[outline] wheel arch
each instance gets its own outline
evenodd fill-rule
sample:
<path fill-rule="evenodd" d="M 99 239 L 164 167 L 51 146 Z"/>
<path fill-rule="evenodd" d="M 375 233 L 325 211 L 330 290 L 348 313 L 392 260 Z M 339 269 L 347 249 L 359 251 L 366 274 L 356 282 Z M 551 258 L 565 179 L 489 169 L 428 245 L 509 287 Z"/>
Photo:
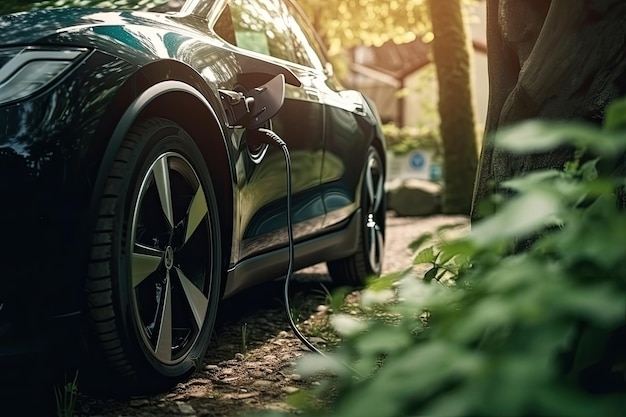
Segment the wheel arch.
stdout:
<path fill-rule="evenodd" d="M 97 173 L 91 204 L 91 213 L 95 213 L 104 192 L 104 186 L 118 149 L 133 124 L 139 120 L 154 117 L 166 118 L 178 124 L 189 133 L 200 150 L 213 182 L 213 186 L 217 196 L 232 196 L 232 167 L 230 153 L 225 139 L 226 135 L 223 125 L 214 109 L 205 96 L 192 86 L 181 81 L 169 80 L 153 84 L 136 97 L 126 108 L 115 127 L 102 156 L 102 160 Z M 232 198 L 217 198 L 220 220 L 220 231 L 224 244 L 222 254 L 223 266 L 228 265 L 232 241 L 234 203 Z M 222 290 L 226 280 L 222 279 Z M 94 218 L 91 225 L 96 224 Z"/>

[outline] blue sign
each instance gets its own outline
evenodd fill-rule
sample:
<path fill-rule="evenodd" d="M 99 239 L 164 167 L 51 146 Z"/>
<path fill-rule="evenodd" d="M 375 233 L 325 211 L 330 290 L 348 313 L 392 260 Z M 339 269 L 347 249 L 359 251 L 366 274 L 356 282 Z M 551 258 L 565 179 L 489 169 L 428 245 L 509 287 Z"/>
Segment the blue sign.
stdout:
<path fill-rule="evenodd" d="M 409 158 L 409 164 L 412 169 L 417 170 L 421 170 L 425 167 L 426 161 L 426 156 L 421 152 L 420 151 L 416 151 L 411 154 Z"/>

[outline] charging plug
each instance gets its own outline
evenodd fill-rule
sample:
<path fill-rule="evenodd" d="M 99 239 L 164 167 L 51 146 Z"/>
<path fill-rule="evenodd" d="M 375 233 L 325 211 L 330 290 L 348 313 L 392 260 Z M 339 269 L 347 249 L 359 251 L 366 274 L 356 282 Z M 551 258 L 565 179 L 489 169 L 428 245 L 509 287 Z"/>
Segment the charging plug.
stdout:
<path fill-rule="evenodd" d="M 226 115 L 227 123 L 231 126 L 239 126 L 250 129 L 255 129 L 260 127 L 264 124 L 279 111 L 284 102 L 285 88 L 285 79 L 283 75 L 279 74 L 264 85 L 254 88 L 244 93 L 242 92 L 224 89 L 218 89 L 219 98 Z"/>

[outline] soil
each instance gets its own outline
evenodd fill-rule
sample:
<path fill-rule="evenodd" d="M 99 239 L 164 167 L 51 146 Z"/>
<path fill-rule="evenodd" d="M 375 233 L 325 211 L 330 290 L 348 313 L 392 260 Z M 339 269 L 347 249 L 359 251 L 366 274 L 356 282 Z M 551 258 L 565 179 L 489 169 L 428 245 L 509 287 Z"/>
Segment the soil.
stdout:
<path fill-rule="evenodd" d="M 278 281 L 259 286 L 237 295 L 223 303 L 210 347 L 203 367 L 187 381 L 178 385 L 169 392 L 157 395 L 119 400 L 106 399 L 80 394 L 74 415 L 111 417 L 172 416 L 196 416 L 235 417 L 265 410 L 296 411 L 286 402 L 289 395 L 311 386 L 316 381 L 304 380 L 292 370 L 297 359 L 309 351 L 292 333 L 285 315 L 282 297 L 283 283 Z M 389 213 L 387 224 L 387 238 L 384 268 L 385 273 L 403 270 L 410 266 L 413 253 L 407 246 L 423 233 L 435 231 L 439 226 L 460 223 L 467 224 L 467 218 L 461 216 L 399 217 Z M 325 301 L 325 294 L 320 284 L 331 282 L 324 264 L 320 264 L 295 273 L 292 288 L 292 308 L 311 342 L 324 349 L 329 342 L 312 333 L 311 322 L 323 320 L 328 311 Z"/>

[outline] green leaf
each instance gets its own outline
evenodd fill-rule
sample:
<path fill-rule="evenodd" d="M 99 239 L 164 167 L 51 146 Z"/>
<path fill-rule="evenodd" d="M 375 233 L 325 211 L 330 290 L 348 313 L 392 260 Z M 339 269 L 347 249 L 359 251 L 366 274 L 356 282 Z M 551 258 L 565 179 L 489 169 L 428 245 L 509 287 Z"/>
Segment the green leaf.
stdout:
<path fill-rule="evenodd" d="M 550 219 L 559 212 L 561 205 L 558 196 L 544 191 L 533 191 L 514 198 L 501 210 L 494 215 L 474 225 L 468 239 L 481 247 L 487 247 L 496 243 L 516 238 L 524 237 L 545 227 Z"/>
<path fill-rule="evenodd" d="M 421 235 L 415 240 L 409 244 L 409 248 L 414 251 L 418 250 L 423 244 L 431 239 L 432 239 L 433 235 L 432 233 L 425 233 Z"/>
<path fill-rule="evenodd" d="M 419 252 L 414 258 L 413 261 L 413 265 L 421 264 L 426 263 L 434 263 L 436 260 L 438 255 L 435 254 L 434 249 L 433 247 L 428 247 Z"/>
<path fill-rule="evenodd" d="M 336 314 L 331 316 L 330 320 L 333 326 L 338 333 L 343 336 L 353 336 L 363 331 L 367 328 L 367 324 L 365 322 L 354 317 L 346 314 Z"/>
<path fill-rule="evenodd" d="M 388 353 L 396 351 L 400 351 L 411 345 L 412 340 L 411 335 L 396 328 L 385 326 L 379 326 L 371 332 L 366 333 L 357 340 L 356 344 L 361 353 L 368 355 L 376 355 Z"/>
<path fill-rule="evenodd" d="M 605 112 L 604 124 L 603 125 L 605 129 L 609 130 L 613 130 L 622 129 L 626 128 L 626 99 L 619 99 L 621 100 L 616 100 L 608 105 Z"/>
<path fill-rule="evenodd" d="M 435 266 L 425 273 L 424 278 L 423 278 L 425 282 L 430 282 L 434 279 L 436 279 L 439 268 Z"/>
<path fill-rule="evenodd" d="M 626 135 L 616 132 L 604 132 L 594 125 L 587 123 L 570 121 L 566 122 L 559 122 L 534 120 L 523 122 L 517 125 L 503 129 L 496 134 L 495 141 L 496 146 L 513 153 L 524 154 L 547 152 L 563 145 L 570 145 L 581 148 L 587 148 L 593 153 L 600 155 L 612 156 L 626 149 Z"/>
<path fill-rule="evenodd" d="M 400 279 L 408 274 L 411 270 L 411 268 L 407 268 L 406 270 L 383 275 L 379 277 L 376 277 L 369 280 L 367 284 L 367 289 L 374 291 L 380 291 L 389 289 L 394 283 Z"/>
<path fill-rule="evenodd" d="M 562 145 L 571 143 L 574 138 L 582 139 L 585 142 L 590 141 L 598 136 L 598 129 L 591 125 L 580 123 L 548 122 L 544 121 L 534 120 L 521 123 L 515 126 L 503 129 L 496 134 L 496 145 L 508 151 L 516 153 L 528 153 L 545 152 L 556 148 Z"/>

